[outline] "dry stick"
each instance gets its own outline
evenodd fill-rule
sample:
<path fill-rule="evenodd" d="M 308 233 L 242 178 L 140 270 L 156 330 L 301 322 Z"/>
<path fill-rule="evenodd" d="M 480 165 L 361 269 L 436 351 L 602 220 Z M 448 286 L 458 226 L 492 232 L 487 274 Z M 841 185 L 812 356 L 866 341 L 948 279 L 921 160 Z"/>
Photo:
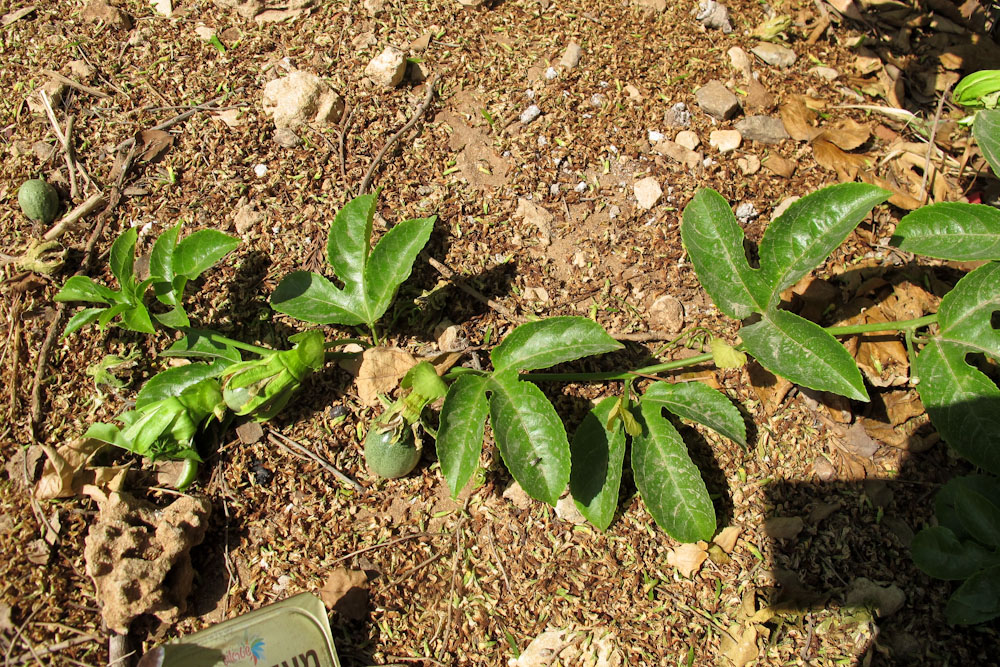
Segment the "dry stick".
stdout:
<path fill-rule="evenodd" d="M 220 96 L 206 103 L 194 106 L 188 107 L 186 111 L 148 129 L 151 130 L 166 130 L 186 120 L 198 112 L 217 109 L 222 101 L 229 97 L 242 91 L 244 88 L 238 88 L 231 92 Z M 136 141 L 134 136 L 123 141 L 115 147 L 115 152 L 134 145 Z"/>
<path fill-rule="evenodd" d="M 920 191 L 923 198 L 923 203 L 926 203 L 930 197 L 930 193 L 926 190 L 929 174 L 931 159 L 935 144 L 934 144 L 937 127 L 939 123 L 946 97 L 951 88 L 951 84 L 948 84 L 942 92 L 937 108 L 931 128 L 926 155 Z"/>
<path fill-rule="evenodd" d="M 439 559 L 443 556 L 443 552 L 438 552 L 406 571 L 401 575 L 389 583 L 387 587 L 393 587 L 405 580 L 410 576 L 417 571 Z"/>
<path fill-rule="evenodd" d="M 360 484 L 343 473 L 323 458 L 301 444 L 279 432 L 271 429 L 268 435 L 268 440 L 273 443 L 284 448 L 289 451 L 303 455 L 311 459 L 336 477 L 341 482 L 359 492 L 364 490 Z M 288 444 L 287 446 L 280 441 L 284 440 Z"/>
<path fill-rule="evenodd" d="M 68 213 L 43 235 L 43 240 L 48 241 L 55 240 L 71 229 L 75 224 L 101 206 L 104 201 L 104 193 L 98 192 L 87 199 Z"/>
<path fill-rule="evenodd" d="M 451 633 L 454 613 L 453 608 L 453 603 L 456 585 L 456 580 L 458 576 L 458 562 L 461 552 L 461 547 L 460 540 L 464 533 L 464 527 L 465 517 L 463 516 L 456 527 L 455 534 L 455 551 L 452 564 L 452 575 L 448 601 L 448 607 L 447 622 L 444 634 L 442 638 L 442 648 L 446 652 Z"/>
<path fill-rule="evenodd" d="M 76 173 L 75 164 L 69 146 L 68 136 L 62 130 L 57 119 L 53 108 L 46 92 L 43 90 L 40 95 L 46 114 L 56 136 L 63 149 L 70 181 L 71 189 L 71 198 L 76 198 Z M 67 125 L 67 129 L 71 129 L 71 123 Z"/>
<path fill-rule="evenodd" d="M 53 79 L 82 92 L 92 95 L 101 99 L 106 99 L 112 96 L 100 90 L 78 82 L 54 71 L 42 68 L 41 72 Z"/>
<path fill-rule="evenodd" d="M 374 172 L 388 151 L 402 135 L 411 129 L 422 116 L 429 107 L 434 95 L 434 89 L 439 77 L 436 73 L 427 85 L 427 92 L 424 99 L 411 118 L 406 124 L 389 139 L 373 160 L 366 173 L 359 188 L 359 195 L 363 195 L 368 191 Z"/>
<path fill-rule="evenodd" d="M 353 116 L 357 107 L 353 104 L 350 110 L 345 117 L 339 136 L 339 154 L 338 152 L 340 170 L 342 178 L 342 185 L 348 190 L 348 194 L 350 194 L 347 184 L 346 165 L 345 138 L 349 130 Z"/>
<path fill-rule="evenodd" d="M 24 653 L 9 660 L 6 664 L 17 665 L 24 664 L 30 659 L 53 654 L 68 648 L 84 643 L 99 639 L 98 635 L 84 634 L 79 636 L 29 652 Z"/>
<path fill-rule="evenodd" d="M 397 538 L 384 543 L 377 544 L 354 551 L 346 555 L 333 560 L 330 565 L 336 564 L 365 553 L 389 547 L 402 542 L 421 538 L 439 536 L 447 533 L 442 532 L 434 533 L 424 531 Z"/>
<path fill-rule="evenodd" d="M 493 300 L 489 299 L 484 295 L 470 286 L 461 279 L 454 270 L 441 262 L 433 258 L 428 258 L 428 263 L 446 278 L 451 281 L 460 289 L 482 303 L 483 303 L 514 324 L 522 323 L 524 320 L 518 316 L 501 304 Z"/>
<path fill-rule="evenodd" d="M 490 526 L 487 532 L 487 536 L 489 544 L 496 560 L 496 564 L 500 570 L 501 574 L 506 585 L 508 594 L 512 591 L 511 585 L 506 571 L 495 544 L 492 526 Z"/>
<path fill-rule="evenodd" d="M 33 658 L 39 665 L 43 665 L 33 646 L 27 638 L 23 635 L 22 630 L 28 624 L 38 611 L 36 608 L 28 617 L 21 626 L 13 628 L 15 632 L 15 636 L 8 648 L 5 658 L 5 664 L 10 662 L 10 652 L 16 644 L 18 638 L 28 647 L 27 659 Z"/>

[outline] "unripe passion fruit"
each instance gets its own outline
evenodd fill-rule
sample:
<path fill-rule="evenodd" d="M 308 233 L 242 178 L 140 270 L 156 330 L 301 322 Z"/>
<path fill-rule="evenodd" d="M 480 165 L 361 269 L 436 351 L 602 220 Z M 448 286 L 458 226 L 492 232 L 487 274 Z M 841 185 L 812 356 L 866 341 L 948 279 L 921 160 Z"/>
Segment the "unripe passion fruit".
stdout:
<path fill-rule="evenodd" d="M 404 423 L 395 428 L 376 423 L 369 431 L 365 439 L 364 455 L 369 471 L 382 478 L 399 478 L 409 473 L 415 468 L 421 453 L 414 445 L 414 436 L 411 427 Z"/>
<path fill-rule="evenodd" d="M 18 201 L 24 215 L 32 220 L 47 224 L 54 220 L 58 212 L 59 204 L 59 196 L 54 187 L 42 179 L 31 179 L 21 185 L 18 191 Z"/>

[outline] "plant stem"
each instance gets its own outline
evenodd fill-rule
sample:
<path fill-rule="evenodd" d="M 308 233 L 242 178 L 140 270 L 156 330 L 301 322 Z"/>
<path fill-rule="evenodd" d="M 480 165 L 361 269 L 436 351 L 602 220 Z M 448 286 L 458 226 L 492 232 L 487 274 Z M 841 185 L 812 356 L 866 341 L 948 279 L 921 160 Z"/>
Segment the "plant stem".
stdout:
<path fill-rule="evenodd" d="M 362 339 L 354 338 L 346 338 L 325 342 L 324 347 L 328 350 L 337 347 L 350 344 L 356 344 L 364 347 L 368 347 L 368 342 Z"/>
<path fill-rule="evenodd" d="M 263 356 L 274 352 L 273 349 L 255 345 L 232 339 L 212 331 L 208 336 L 210 340 L 242 350 Z"/>
<path fill-rule="evenodd" d="M 648 375 L 690 367 L 713 360 L 711 352 L 696 356 L 649 366 L 627 371 L 617 372 L 567 373 L 523 373 L 519 376 L 524 380 L 539 381 L 602 381 L 631 379 L 641 375 Z"/>
<path fill-rule="evenodd" d="M 937 314 L 936 313 L 914 319 L 901 321 L 879 322 L 860 325 L 855 325 L 835 327 L 828 327 L 824 330 L 833 335 L 852 335 L 857 334 L 890 331 L 902 331 L 911 332 L 914 330 L 937 322 Z"/>

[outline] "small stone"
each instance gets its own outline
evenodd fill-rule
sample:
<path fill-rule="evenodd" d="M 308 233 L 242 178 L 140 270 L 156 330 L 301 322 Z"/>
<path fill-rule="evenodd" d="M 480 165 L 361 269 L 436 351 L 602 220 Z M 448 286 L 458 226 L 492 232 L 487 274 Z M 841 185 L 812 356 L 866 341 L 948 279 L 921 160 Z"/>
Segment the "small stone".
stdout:
<path fill-rule="evenodd" d="M 385 0 L 364 0 L 363 5 L 366 12 L 371 16 L 377 16 L 384 11 L 385 4 Z"/>
<path fill-rule="evenodd" d="M 628 84 L 623 87 L 630 99 L 636 101 L 640 101 L 644 98 L 642 94 L 638 88 L 631 84 Z"/>
<path fill-rule="evenodd" d="M 730 59 L 731 67 L 742 74 L 744 80 L 750 80 L 752 76 L 752 69 L 750 57 L 743 49 L 737 46 L 730 48 L 727 53 Z"/>
<path fill-rule="evenodd" d="M 664 122 L 671 127 L 680 127 L 685 128 L 690 125 L 690 113 L 686 106 L 683 102 L 678 102 L 668 109 L 664 116 Z"/>
<path fill-rule="evenodd" d="M 765 86 L 755 79 L 751 79 L 747 85 L 747 95 L 744 104 L 745 108 L 767 110 L 774 106 L 774 96 L 769 92 Z"/>
<path fill-rule="evenodd" d="M 267 174 L 268 170 L 267 166 L 263 164 L 257 164 L 254 168 L 254 174 L 259 178 L 263 178 Z"/>
<path fill-rule="evenodd" d="M 721 153 L 730 152 L 737 149 L 741 145 L 742 139 L 740 132 L 733 130 L 718 130 L 710 133 L 709 143 Z"/>
<path fill-rule="evenodd" d="M 107 3 L 106 0 L 92 0 L 84 7 L 80 17 L 87 21 L 94 22 L 101 22 L 114 28 L 124 30 L 130 30 L 132 26 L 132 20 L 130 16 L 118 8 Z"/>
<path fill-rule="evenodd" d="M 450 352 L 462 350 L 468 347 L 468 342 L 461 327 L 445 320 L 436 327 L 434 332 L 438 347 L 443 352 Z"/>
<path fill-rule="evenodd" d="M 314 74 L 300 70 L 293 70 L 287 76 L 273 80 L 266 85 L 263 92 L 262 103 L 264 111 L 273 117 L 276 128 L 292 128 L 305 124 L 331 124 L 339 121 L 344 111 L 344 102 L 327 84 Z"/>
<path fill-rule="evenodd" d="M 365 73 L 375 84 L 385 88 L 393 88 L 401 82 L 405 73 L 406 65 L 406 59 L 403 51 L 391 45 L 385 48 L 380 54 L 371 60 L 365 69 Z"/>
<path fill-rule="evenodd" d="M 239 425 L 236 429 L 237 435 L 243 445 L 251 445 L 261 440 L 264 435 L 263 430 L 259 422 L 253 421 L 249 421 Z"/>
<path fill-rule="evenodd" d="M 678 144 L 692 151 L 696 150 L 700 144 L 700 140 L 698 136 L 694 131 L 685 130 L 684 131 L 678 132 L 674 140 Z"/>
<path fill-rule="evenodd" d="M 234 226 L 237 233 L 243 236 L 260 226 L 264 218 L 264 214 L 256 210 L 253 204 L 244 204 L 238 207 L 233 217 Z"/>
<path fill-rule="evenodd" d="M 733 29 L 729 19 L 729 13 L 726 6 L 714 0 L 704 0 L 699 5 L 699 11 L 695 18 L 707 28 L 712 28 L 719 29 L 725 34 L 731 33 Z"/>
<path fill-rule="evenodd" d="M 599 93 L 596 93 L 590 97 L 590 105 L 597 108 L 601 108 L 604 104 L 606 99 L 604 95 Z"/>
<path fill-rule="evenodd" d="M 667 4 L 666 0 L 633 0 L 633 4 L 641 8 L 651 10 L 656 13 L 660 13 L 665 12 L 667 8 Z"/>
<path fill-rule="evenodd" d="M 827 81 L 835 81 L 839 76 L 839 72 L 835 69 L 823 66 L 816 66 L 809 69 L 808 73 L 818 77 Z"/>
<path fill-rule="evenodd" d="M 559 66 L 569 69 L 575 68 L 579 64 L 582 54 L 582 48 L 575 42 L 571 42 L 566 48 L 559 62 Z"/>
<path fill-rule="evenodd" d="M 646 210 L 652 209 L 664 192 L 655 178 L 648 177 L 636 182 L 633 187 L 634 194 L 639 207 Z"/>
<path fill-rule="evenodd" d="M 767 64 L 781 68 L 787 68 L 794 64 L 797 58 L 795 52 L 788 48 L 768 42 L 762 42 L 753 48 L 751 51 Z"/>
<path fill-rule="evenodd" d="M 55 109 L 59 106 L 67 90 L 67 86 L 59 81 L 48 80 L 40 88 L 27 97 L 27 102 L 30 110 L 34 113 L 45 114 L 46 110 L 41 98 L 41 93 L 45 93 L 49 100 L 50 105 Z"/>
<path fill-rule="evenodd" d="M 873 608 L 879 618 L 884 618 L 896 613 L 901 609 L 905 602 L 906 597 L 904 592 L 893 583 L 886 586 L 881 586 L 870 580 L 862 577 L 853 581 L 846 595 L 846 605 L 855 607 L 868 606 Z"/>
<path fill-rule="evenodd" d="M 772 154 L 762 161 L 763 166 L 774 174 L 784 178 L 791 178 L 795 170 L 796 166 L 794 162 L 778 155 Z"/>
<path fill-rule="evenodd" d="M 699 106 L 706 113 L 717 120 L 727 120 L 738 114 L 740 110 L 740 104 L 738 98 L 719 81 L 713 80 L 696 91 L 696 99 Z"/>
<path fill-rule="evenodd" d="M 675 161 L 685 165 L 691 170 L 697 170 L 702 166 L 703 155 L 700 153 L 685 147 L 675 142 L 667 140 L 662 140 L 652 147 L 654 151 L 670 158 Z"/>
<path fill-rule="evenodd" d="M 740 120 L 734 125 L 745 139 L 768 144 L 778 144 L 789 136 L 781 120 L 770 116 L 758 115 L 753 115 Z"/>
<path fill-rule="evenodd" d="M 459 4 L 468 7 L 476 7 L 480 6 L 484 4 L 486 0 L 458 0 Z"/>
<path fill-rule="evenodd" d="M 409 48 L 412 51 L 418 53 L 425 51 L 429 47 L 432 36 L 429 32 L 422 35 L 410 43 Z"/>
<path fill-rule="evenodd" d="M 519 118 L 522 125 L 527 125 L 537 119 L 541 114 L 541 110 L 538 106 L 533 104 L 523 111 Z"/>
<path fill-rule="evenodd" d="M 68 63 L 70 74 L 78 78 L 86 80 L 93 76 L 95 72 L 94 68 L 85 60 L 73 60 Z"/>
<path fill-rule="evenodd" d="M 558 76 L 558 71 L 553 67 L 548 67 L 544 73 L 544 78 L 549 81 L 555 80 Z"/>
<path fill-rule="evenodd" d="M 555 510 L 558 517 L 563 520 L 578 525 L 586 523 L 586 519 L 577 507 L 571 495 L 568 494 L 557 501 Z"/>
<path fill-rule="evenodd" d="M 829 482 L 837 479 L 837 471 L 831 462 L 822 456 L 818 456 L 814 459 L 813 468 L 815 473 L 820 480 L 824 482 Z"/>
<path fill-rule="evenodd" d="M 170 18 L 173 14 L 172 0 L 153 0 L 151 3 L 155 12 L 165 17 Z"/>
<path fill-rule="evenodd" d="M 656 298 L 648 309 L 650 329 L 664 331 L 671 334 L 679 332 L 682 328 L 684 323 L 684 311 L 682 303 L 675 297 L 664 294 Z"/>
<path fill-rule="evenodd" d="M 737 160 L 737 165 L 738 167 L 744 175 L 753 175 L 759 172 L 761 165 L 760 159 L 755 155 L 747 155 L 746 157 L 742 157 Z"/>
<path fill-rule="evenodd" d="M 743 202 L 736 207 L 735 215 L 739 222 L 744 226 L 759 216 L 759 213 L 752 202 Z"/>
<path fill-rule="evenodd" d="M 297 146 L 301 143 L 301 140 L 295 132 L 288 128 L 278 128 L 274 133 L 272 138 L 275 143 L 285 148 L 293 148 Z"/>

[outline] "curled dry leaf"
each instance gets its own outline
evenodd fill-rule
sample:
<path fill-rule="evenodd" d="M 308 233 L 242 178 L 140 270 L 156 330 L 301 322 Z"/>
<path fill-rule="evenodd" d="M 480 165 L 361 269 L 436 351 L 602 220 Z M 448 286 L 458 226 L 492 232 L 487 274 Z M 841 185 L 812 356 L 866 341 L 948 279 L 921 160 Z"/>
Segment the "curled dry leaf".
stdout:
<path fill-rule="evenodd" d="M 361 364 L 357 375 L 356 382 L 359 398 L 365 404 L 371 406 L 377 403 L 379 394 L 389 393 L 397 387 L 401 379 L 409 369 L 416 365 L 417 361 L 411 354 L 403 350 L 396 348 L 374 347 L 364 351 Z"/>
<path fill-rule="evenodd" d="M 701 566 L 708 557 L 707 549 L 708 547 L 707 543 L 703 541 L 698 541 L 700 542 L 683 544 L 669 551 L 667 557 L 667 563 L 677 568 L 681 575 L 687 578 L 691 577 L 699 570 Z"/>
<path fill-rule="evenodd" d="M 794 539 L 801 531 L 804 526 L 803 520 L 799 517 L 773 517 L 765 520 L 764 529 L 765 533 L 769 536 L 776 539 Z"/>
<path fill-rule="evenodd" d="M 780 116 L 786 130 L 791 137 L 798 141 L 810 141 L 821 133 L 821 129 L 815 126 L 816 113 L 807 106 L 804 96 L 798 95 L 792 95 L 780 108 Z"/>
<path fill-rule="evenodd" d="M 871 134 L 870 127 L 848 118 L 840 121 L 828 128 L 824 130 L 820 136 L 846 151 L 854 150 L 867 142 Z"/>
<path fill-rule="evenodd" d="M 853 182 L 861 172 L 867 170 L 871 162 L 869 156 L 847 153 L 833 143 L 822 136 L 818 136 L 813 142 L 812 146 L 815 160 L 822 166 L 837 173 L 842 182 Z"/>
<path fill-rule="evenodd" d="M 720 651 L 735 667 L 742 667 L 755 661 L 758 656 L 756 627 L 752 624 L 742 625 L 733 623 L 727 631 L 721 634 Z"/>
<path fill-rule="evenodd" d="M 728 526 L 720 531 L 718 535 L 713 539 L 713 543 L 717 545 L 727 553 L 732 553 L 741 530 L 738 526 Z"/>
<path fill-rule="evenodd" d="M 172 146 L 174 138 L 168 131 L 149 129 L 141 132 L 139 138 L 142 144 L 142 151 L 139 160 L 143 162 L 149 162 L 154 160 L 161 156 L 166 150 Z"/>
<path fill-rule="evenodd" d="M 98 450 L 105 446 L 105 443 L 92 439 L 79 438 L 56 449 L 46 446 L 45 450 L 47 458 L 42 471 L 42 475 L 35 487 L 34 494 L 37 499 L 49 499 L 75 496 L 87 491 L 89 486 L 100 489 L 117 490 L 120 486 L 127 466 L 88 467 L 87 463 Z"/>

